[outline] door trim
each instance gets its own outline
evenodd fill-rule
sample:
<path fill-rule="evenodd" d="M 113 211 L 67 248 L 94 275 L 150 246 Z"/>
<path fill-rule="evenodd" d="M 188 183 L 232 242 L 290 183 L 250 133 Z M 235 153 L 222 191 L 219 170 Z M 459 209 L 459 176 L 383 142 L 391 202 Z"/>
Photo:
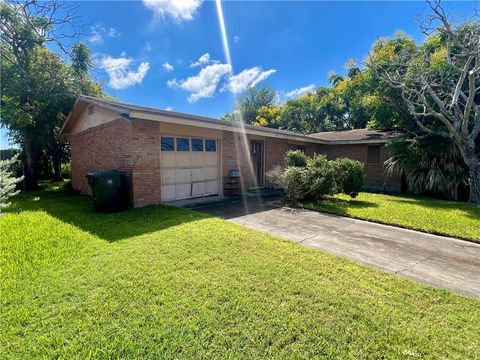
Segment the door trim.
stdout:
<path fill-rule="evenodd" d="M 261 181 L 261 185 L 259 182 L 256 186 L 252 186 L 248 188 L 252 189 L 259 188 L 264 188 L 265 186 L 265 180 L 266 174 L 265 176 L 266 168 L 266 158 L 265 160 L 266 155 L 266 151 L 265 147 L 267 142 L 263 139 L 257 139 L 253 138 L 255 139 L 250 139 L 250 157 L 252 157 L 252 142 L 256 141 L 257 142 L 261 143 L 262 150 L 261 159 L 262 165 L 261 163 L 262 172 Z M 258 181 L 258 176 L 255 176 L 258 174 L 253 174 L 257 179 L 257 183 Z"/>

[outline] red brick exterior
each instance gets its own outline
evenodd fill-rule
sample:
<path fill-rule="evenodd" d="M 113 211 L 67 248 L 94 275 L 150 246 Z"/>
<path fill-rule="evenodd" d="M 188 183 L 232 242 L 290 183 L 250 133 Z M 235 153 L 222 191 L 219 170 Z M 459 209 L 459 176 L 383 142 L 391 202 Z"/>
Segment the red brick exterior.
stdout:
<path fill-rule="evenodd" d="M 259 139 L 264 141 L 265 147 L 265 173 L 272 169 L 277 165 L 283 166 L 284 162 L 284 154 L 289 148 L 289 144 L 288 140 L 283 139 L 259 137 L 247 135 L 246 140 L 247 151 L 240 134 L 224 131 L 223 138 L 223 172 L 226 176 L 230 170 L 237 169 L 241 171 L 242 177 L 242 186 L 244 191 L 253 185 L 253 175 L 248 163 L 248 159 L 246 153 L 249 149 L 251 139 Z M 342 157 L 346 157 L 363 162 L 365 165 L 364 171 L 365 175 L 364 184 L 365 189 L 373 190 L 400 191 L 401 183 L 400 177 L 385 177 L 383 162 L 388 159 L 389 155 L 384 146 L 381 147 L 380 163 L 367 163 L 368 144 L 344 145 L 326 145 L 307 143 L 294 143 L 297 145 L 304 145 L 306 154 L 310 156 L 317 154 L 324 154 L 331 160 Z"/>
<path fill-rule="evenodd" d="M 126 173 L 130 192 L 130 201 L 135 207 L 161 203 L 160 144 L 160 123 L 155 121 L 118 119 L 104 124 L 93 127 L 71 136 L 72 183 L 73 188 L 85 194 L 91 194 L 90 188 L 85 177 L 87 173 L 92 171 L 116 169 Z M 278 165 L 283 166 L 285 153 L 289 148 L 290 142 L 285 139 L 263 137 L 247 135 L 245 140 L 241 134 L 223 130 L 223 135 L 220 146 L 221 153 L 223 178 L 232 170 L 240 170 L 243 192 L 254 185 L 253 175 L 249 160 L 250 140 L 255 139 L 264 140 L 265 168 L 265 174 Z M 365 188 L 372 189 L 394 191 L 400 191 L 400 178 L 384 178 L 383 162 L 390 156 L 382 146 L 380 163 L 374 164 L 367 163 L 368 145 L 323 145 L 308 143 L 294 143 L 298 145 L 304 145 L 307 154 L 321 153 L 332 159 L 343 157 L 347 157 L 361 161 L 365 163 Z"/>
<path fill-rule="evenodd" d="M 118 119 L 113 121 L 88 129 L 70 137 L 72 170 L 72 185 L 75 190 L 91 195 L 91 190 L 85 177 L 87 173 L 100 170 L 119 170 L 126 173 L 127 181 L 130 191 L 130 201 L 135 207 L 160 203 L 160 139 L 158 122 L 137 120 L 132 122 L 124 119 Z"/>
<path fill-rule="evenodd" d="M 131 136 L 132 130 L 130 121 L 122 119 L 118 119 L 111 122 L 100 125 L 86 130 L 71 136 L 69 139 L 71 145 L 72 187 L 82 193 L 91 195 L 91 191 L 86 178 L 87 173 L 100 170 L 117 170 L 124 171 L 127 175 L 127 181 L 130 182 L 131 178 Z"/>
<path fill-rule="evenodd" d="M 159 204 L 161 200 L 160 151 L 160 122 L 144 120 L 134 120 L 132 123 L 132 149 L 131 153 L 133 158 L 133 186 L 132 190 L 133 194 L 134 206 L 139 207 L 154 204 Z"/>
<path fill-rule="evenodd" d="M 364 188 L 369 190 L 386 191 L 399 192 L 401 189 L 401 177 L 397 176 L 393 177 L 386 176 L 384 170 L 384 163 L 390 156 L 384 145 L 381 146 L 380 157 L 380 163 L 367 163 L 368 144 L 353 144 L 351 145 L 322 145 L 319 149 L 319 153 L 325 154 L 329 160 L 333 160 L 339 158 L 345 157 L 360 161 L 365 164 L 364 171 L 365 175 L 364 182 Z"/>

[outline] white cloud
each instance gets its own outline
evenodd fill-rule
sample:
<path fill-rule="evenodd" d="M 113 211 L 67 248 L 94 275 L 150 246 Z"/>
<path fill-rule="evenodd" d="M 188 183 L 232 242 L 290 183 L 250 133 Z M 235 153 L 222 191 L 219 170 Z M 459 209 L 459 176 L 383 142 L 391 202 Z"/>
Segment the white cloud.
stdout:
<path fill-rule="evenodd" d="M 298 88 L 286 93 L 285 96 L 287 98 L 295 98 L 306 94 L 307 93 L 314 92 L 315 90 L 315 84 L 311 84 L 309 85 L 304 87 Z"/>
<path fill-rule="evenodd" d="M 190 64 L 190 67 L 204 66 L 210 64 L 217 64 L 220 62 L 217 60 L 211 60 L 210 57 L 209 53 L 206 53 L 200 57 L 196 62 Z"/>
<path fill-rule="evenodd" d="M 162 66 L 165 71 L 170 72 L 174 70 L 174 68 L 170 63 L 166 62 L 162 65 Z"/>
<path fill-rule="evenodd" d="M 172 17 L 175 21 L 192 20 L 195 13 L 199 6 L 202 4 L 203 0 L 142 0 L 143 4 L 148 8 L 154 12 L 155 16 L 162 17 L 168 16 Z"/>
<path fill-rule="evenodd" d="M 169 111 L 173 111 L 173 107 L 167 107 L 163 110 Z"/>
<path fill-rule="evenodd" d="M 231 75 L 228 79 L 228 83 L 223 86 L 222 91 L 227 90 L 235 94 L 242 92 L 250 86 L 254 86 L 267 78 L 271 75 L 276 72 L 276 69 L 271 69 L 266 71 L 262 71 L 261 67 L 254 67 L 252 68 L 243 70 L 243 71 L 236 75 Z"/>
<path fill-rule="evenodd" d="M 231 66 L 227 64 L 213 64 L 202 68 L 198 74 L 188 78 L 179 82 L 175 79 L 167 81 L 167 85 L 172 88 L 177 87 L 191 93 L 187 100 L 190 102 L 195 102 L 201 98 L 208 98 L 213 96 L 221 79 L 227 74 L 231 72 Z"/>
<path fill-rule="evenodd" d="M 107 29 L 103 26 L 100 24 L 96 24 L 90 27 L 91 32 L 90 39 L 89 37 L 88 42 L 96 44 L 102 43 L 105 36 L 108 37 L 117 37 L 121 35 L 115 28 L 111 27 Z"/>
<path fill-rule="evenodd" d="M 124 89 L 133 85 L 142 83 L 145 76 L 149 69 L 149 62 L 142 62 L 136 70 L 131 68 L 133 60 L 126 57 L 122 51 L 122 56 L 118 58 L 114 58 L 108 55 L 103 57 L 101 61 L 100 67 L 106 71 L 109 76 L 109 80 L 108 85 L 115 89 Z"/>

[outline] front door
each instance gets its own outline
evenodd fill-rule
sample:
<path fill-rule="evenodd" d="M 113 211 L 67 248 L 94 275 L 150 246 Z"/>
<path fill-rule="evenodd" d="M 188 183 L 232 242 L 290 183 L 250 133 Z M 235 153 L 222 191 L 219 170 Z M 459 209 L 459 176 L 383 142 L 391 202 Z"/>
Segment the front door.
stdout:
<path fill-rule="evenodd" d="M 253 185 L 255 187 L 264 187 L 264 141 L 260 140 L 251 140 L 251 155 L 252 163 L 254 174 L 253 174 L 255 182 Z"/>

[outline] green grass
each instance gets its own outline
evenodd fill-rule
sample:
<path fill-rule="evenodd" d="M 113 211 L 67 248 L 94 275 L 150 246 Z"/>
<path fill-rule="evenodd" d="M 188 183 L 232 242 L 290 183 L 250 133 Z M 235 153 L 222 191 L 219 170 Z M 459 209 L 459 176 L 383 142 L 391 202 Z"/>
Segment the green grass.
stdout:
<path fill-rule="evenodd" d="M 480 301 L 430 287 L 244 228 L 226 221 L 190 211 L 161 206 L 136 209 L 117 214 L 97 214 L 92 211 L 90 199 L 59 191 L 46 191 L 17 197 L 9 213 L 0 219 L 1 261 L 1 350 L 3 359 L 62 358 L 280 358 L 427 358 L 478 359 L 480 355 Z"/>
<path fill-rule="evenodd" d="M 301 204 L 302 207 L 313 210 L 330 213 L 392 225 L 418 230 L 429 233 L 456 237 L 480 243 L 480 207 L 471 205 L 466 203 L 435 199 L 424 197 L 417 197 L 398 195 L 362 192 L 354 199 L 342 194 L 320 201 Z"/>

